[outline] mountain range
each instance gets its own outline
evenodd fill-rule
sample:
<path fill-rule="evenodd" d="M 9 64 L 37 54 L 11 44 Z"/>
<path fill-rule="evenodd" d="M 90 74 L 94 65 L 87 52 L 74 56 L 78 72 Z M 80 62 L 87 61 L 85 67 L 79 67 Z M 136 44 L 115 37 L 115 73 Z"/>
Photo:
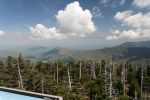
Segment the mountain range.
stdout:
<path fill-rule="evenodd" d="M 126 48 L 133 47 L 145 47 L 150 48 L 150 41 L 142 41 L 138 42 L 127 42 L 122 44 L 116 47 Z"/>
<path fill-rule="evenodd" d="M 63 48 L 57 47 L 53 49 L 46 47 L 38 47 L 28 48 L 25 50 L 21 52 L 25 57 L 35 60 L 38 59 L 42 60 L 59 59 L 69 59 L 73 58 L 78 59 L 108 59 L 112 58 L 117 60 L 120 59 L 149 59 L 150 57 L 150 41 L 142 41 L 140 42 L 127 42 L 117 46 L 113 47 L 106 48 L 93 50 L 72 50 L 67 48 Z M 18 56 L 17 55 L 18 52 L 7 50 L 9 51 L 0 51 L 0 57 L 2 57 L 10 55 L 14 56 L 14 55 Z"/>

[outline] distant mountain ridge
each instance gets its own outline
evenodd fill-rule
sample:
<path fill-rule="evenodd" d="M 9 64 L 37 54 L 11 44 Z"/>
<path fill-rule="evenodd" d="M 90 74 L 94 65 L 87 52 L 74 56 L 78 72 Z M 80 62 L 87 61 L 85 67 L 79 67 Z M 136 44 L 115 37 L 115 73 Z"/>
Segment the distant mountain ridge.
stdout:
<path fill-rule="evenodd" d="M 72 57 L 80 59 L 86 59 L 90 58 L 99 59 L 110 59 L 111 57 L 115 59 L 130 59 L 134 58 L 135 59 L 146 58 L 150 58 L 150 41 L 143 41 L 139 42 L 128 42 L 124 43 L 121 45 L 115 47 L 107 48 L 92 50 L 73 50 L 65 48 L 60 48 L 58 47 L 43 53 L 39 58 L 44 59 L 59 58 L 68 57 Z"/>
<path fill-rule="evenodd" d="M 127 42 L 122 44 L 118 46 L 107 48 L 92 50 L 72 50 L 67 48 L 63 48 L 57 47 L 53 49 L 46 47 L 36 47 L 30 48 L 24 51 L 23 54 L 24 55 L 28 58 L 35 59 L 43 60 L 58 59 L 62 59 L 66 58 L 71 59 L 69 58 L 84 59 L 111 59 L 109 58 L 118 59 L 142 59 L 147 58 L 145 59 L 150 59 L 150 41 L 143 41 L 139 42 Z M 16 55 L 17 53 L 15 52 L 11 52 L 7 54 L 11 54 L 11 53 Z M 1 54 L 2 53 L 4 57 L 5 52 L 0 52 L 0 56 Z"/>
<path fill-rule="evenodd" d="M 145 47 L 150 48 L 150 39 L 149 41 L 145 41 L 135 42 L 127 42 L 122 44 L 116 47 L 124 48 L 135 47 Z"/>

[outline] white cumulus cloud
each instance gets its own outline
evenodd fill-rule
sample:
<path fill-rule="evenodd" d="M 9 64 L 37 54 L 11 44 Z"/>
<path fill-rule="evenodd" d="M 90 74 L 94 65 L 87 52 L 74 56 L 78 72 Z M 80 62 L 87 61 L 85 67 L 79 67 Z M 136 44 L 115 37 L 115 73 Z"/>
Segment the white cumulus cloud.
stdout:
<path fill-rule="evenodd" d="M 92 15 L 88 9 L 83 10 L 81 6 L 80 7 L 79 2 L 75 1 L 77 2 L 75 2 L 68 4 L 64 10 L 60 10 L 56 16 L 57 22 L 58 22 L 58 26 L 61 30 L 62 32 L 67 34 L 67 33 L 71 35 L 72 34 L 76 35 L 87 34 L 95 31 L 96 29 L 93 21 L 92 20 Z"/>
<path fill-rule="evenodd" d="M 134 14 L 122 20 L 122 22 L 126 25 L 136 28 L 150 28 L 150 12 L 146 13 L 142 13 L 140 12 L 136 14 Z"/>
<path fill-rule="evenodd" d="M 78 1 L 75 1 L 75 2 L 68 4 L 67 5 L 64 10 L 60 10 L 57 15 L 55 15 L 57 22 L 57 26 L 48 28 L 41 24 L 39 24 L 34 27 L 30 27 L 30 30 L 33 34 L 32 38 L 37 39 L 43 38 L 41 39 L 48 39 L 53 38 L 60 39 L 65 38 L 70 36 L 77 37 L 84 37 L 93 32 L 96 31 L 96 28 L 93 21 L 92 22 L 92 17 L 93 17 L 90 11 L 87 9 L 83 10 Z"/>
<path fill-rule="evenodd" d="M 133 5 L 141 8 L 148 7 L 150 7 L 150 0 L 134 0 L 133 3 Z"/>
<path fill-rule="evenodd" d="M 66 36 L 60 33 L 59 30 L 58 31 L 55 27 L 49 28 L 48 28 L 41 24 L 38 24 L 34 27 L 29 27 L 31 32 L 32 32 L 33 36 L 30 38 L 35 39 L 40 39 L 38 40 L 44 39 L 48 39 L 52 38 L 61 39 L 66 37 Z"/>
<path fill-rule="evenodd" d="M 117 12 L 115 16 L 113 17 L 117 20 L 122 20 L 132 15 L 133 13 L 133 11 L 129 10 L 130 11 Z"/>
<path fill-rule="evenodd" d="M 125 38 L 134 39 L 136 39 L 140 37 L 144 37 L 144 35 L 139 33 L 137 30 L 125 30 L 121 32 L 118 30 L 114 30 L 117 31 L 117 34 L 111 33 L 113 34 L 105 38 L 108 40 L 113 40 Z"/>
<path fill-rule="evenodd" d="M 131 11 L 125 11 L 121 12 L 115 13 L 117 14 L 113 17 L 117 20 L 121 22 L 123 26 L 126 26 L 131 28 L 128 30 L 124 30 L 120 32 L 119 30 L 116 30 L 117 34 L 111 33 L 113 34 L 107 37 L 106 38 L 106 39 L 111 40 L 116 39 L 127 38 L 131 39 L 144 38 L 150 38 L 150 12 L 146 13 L 138 12 L 140 13 L 134 13 Z"/>

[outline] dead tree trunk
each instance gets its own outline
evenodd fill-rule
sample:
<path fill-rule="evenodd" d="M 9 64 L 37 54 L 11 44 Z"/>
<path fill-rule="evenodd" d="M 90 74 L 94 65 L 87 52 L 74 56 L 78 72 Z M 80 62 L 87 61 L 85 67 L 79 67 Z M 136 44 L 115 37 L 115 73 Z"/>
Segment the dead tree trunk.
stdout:
<path fill-rule="evenodd" d="M 96 79 L 95 68 L 95 63 L 96 62 L 92 61 L 91 68 L 91 75 L 93 79 Z"/>
<path fill-rule="evenodd" d="M 135 96 L 134 100 L 137 100 L 137 93 L 135 89 Z"/>
<path fill-rule="evenodd" d="M 36 62 L 32 64 L 32 71 L 34 71 L 37 64 Z"/>
<path fill-rule="evenodd" d="M 110 66 L 109 70 L 110 68 L 109 77 L 110 84 L 109 87 L 109 96 L 111 100 L 112 98 L 112 67 L 111 69 L 112 65 L 112 62 L 110 62 Z"/>
<path fill-rule="evenodd" d="M 125 77 L 126 79 L 125 71 L 126 73 L 125 68 L 125 63 L 123 63 L 122 70 L 121 75 L 122 73 L 121 81 L 122 79 L 123 89 L 123 93 L 125 96 Z"/>
<path fill-rule="evenodd" d="M 8 64 L 7 60 L 4 67 L 5 70 L 7 68 Z"/>
<path fill-rule="evenodd" d="M 17 58 L 17 66 L 19 78 L 19 85 L 20 89 L 23 89 L 23 81 L 21 73 L 20 68 L 19 60 Z"/>
<path fill-rule="evenodd" d="M 68 71 L 68 77 L 69 89 L 71 92 L 72 88 L 71 83 L 70 70 L 71 64 L 68 68 L 67 73 Z"/>
<path fill-rule="evenodd" d="M 83 78 L 82 77 L 82 62 L 80 62 L 79 67 L 79 79 Z"/>

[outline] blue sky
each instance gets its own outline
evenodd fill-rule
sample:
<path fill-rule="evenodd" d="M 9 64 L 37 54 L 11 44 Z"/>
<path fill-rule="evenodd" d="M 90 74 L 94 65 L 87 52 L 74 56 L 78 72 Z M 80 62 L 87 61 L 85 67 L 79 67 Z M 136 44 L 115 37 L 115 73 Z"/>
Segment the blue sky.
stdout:
<path fill-rule="evenodd" d="M 32 97 L 22 95 L 10 93 L 8 92 L 4 92 L 0 91 L 0 100 L 45 100 L 43 99 Z"/>
<path fill-rule="evenodd" d="M 0 0 L 0 47 L 16 47 L 33 45 L 34 46 L 42 45 L 52 47 L 64 47 L 76 49 L 93 49 L 111 46 L 117 45 L 127 41 L 131 41 L 150 40 L 150 14 L 149 10 L 150 6 L 150 0 Z"/>

